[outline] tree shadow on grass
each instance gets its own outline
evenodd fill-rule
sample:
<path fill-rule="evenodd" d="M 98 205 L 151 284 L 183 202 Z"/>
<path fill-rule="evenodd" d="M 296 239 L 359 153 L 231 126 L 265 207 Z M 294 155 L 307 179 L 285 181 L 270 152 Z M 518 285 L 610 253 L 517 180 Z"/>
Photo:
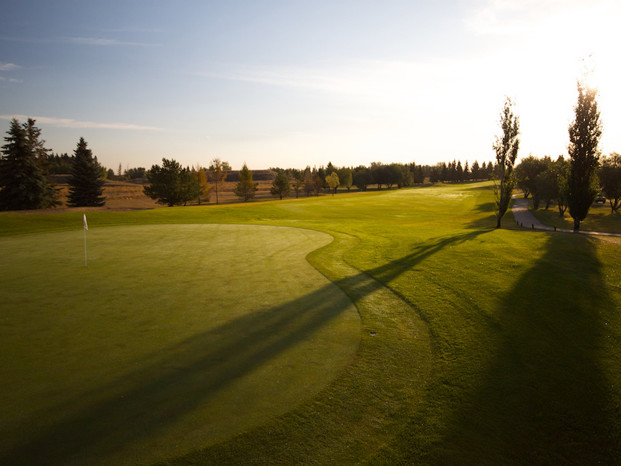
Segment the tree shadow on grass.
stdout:
<path fill-rule="evenodd" d="M 413 268 L 431 256 L 439 252 L 445 248 L 458 245 L 475 239 L 481 235 L 493 231 L 493 229 L 482 229 L 470 230 L 461 234 L 443 237 L 427 242 L 416 247 L 413 252 L 399 259 L 393 261 L 385 265 L 379 266 L 371 270 L 366 272 L 384 283 L 388 283 L 399 276 L 404 272 Z"/>
<path fill-rule="evenodd" d="M 22 443 L 0 454 L 0 464 L 60 464 L 98 461 L 126 445 L 152 435 L 232 383 L 236 379 L 249 373 L 285 350 L 308 338 L 352 304 L 341 292 L 335 293 L 334 284 L 329 284 L 301 298 L 267 310 L 252 312 L 214 329 L 200 333 L 154 355 L 152 362 L 127 375 L 123 380 L 100 387 L 96 393 L 89 393 L 84 396 L 91 403 L 78 409 L 70 406 L 52 408 L 39 419 L 30 421 Z M 48 414 L 57 421 L 38 432 L 35 425 Z M 78 406 L 82 400 L 75 400 Z"/>
<path fill-rule="evenodd" d="M 153 356 L 152 362 L 144 364 L 117 384 L 108 384 L 84 396 L 85 401 L 76 402 L 82 407 L 63 406 L 50 408 L 51 421 L 44 428 L 36 428 L 37 421 L 32 419 L 32 426 L 26 428 L 20 444 L 0 453 L 0 464 L 60 464 L 102 461 L 123 447 L 153 436 L 239 378 L 249 373 L 287 349 L 310 337 L 352 304 L 344 295 L 334 292 L 333 283 L 305 296 L 273 308 L 248 314 L 214 329 L 200 333 Z M 355 301 L 373 293 L 395 278 L 446 247 L 471 240 L 490 230 L 479 230 L 444 238 L 422 245 L 403 258 L 334 282 Z"/>
<path fill-rule="evenodd" d="M 464 398 L 431 462 L 446 464 L 618 464 L 621 460 L 621 413 L 614 400 L 611 384 L 601 366 L 602 355 L 606 348 L 606 323 L 602 319 L 602 313 L 613 309 L 614 304 L 606 289 L 592 239 L 579 237 L 565 238 L 549 236 L 545 253 L 504 298 L 498 316 L 500 343 L 486 373 L 481 375 L 480 384 L 472 395 Z"/>

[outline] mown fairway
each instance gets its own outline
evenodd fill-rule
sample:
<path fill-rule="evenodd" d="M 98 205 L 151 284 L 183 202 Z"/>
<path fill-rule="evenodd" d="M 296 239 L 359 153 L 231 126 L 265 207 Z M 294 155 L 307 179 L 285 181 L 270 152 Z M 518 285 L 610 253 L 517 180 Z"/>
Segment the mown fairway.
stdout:
<path fill-rule="evenodd" d="M 258 463 L 275 462 L 471 464 L 615 464 L 621 456 L 621 266 L 621 244 L 616 240 L 514 229 L 510 215 L 505 220 L 506 230 L 492 230 L 493 197 L 489 185 L 473 184 L 220 207 L 160 209 L 140 212 L 90 212 L 90 235 L 109 239 L 113 232 L 152 237 L 171 227 L 175 232 L 175 248 L 163 247 L 171 259 L 163 261 L 167 292 L 192 297 L 199 284 L 231 278 L 225 266 L 213 269 L 204 264 L 192 287 L 186 284 L 185 263 L 203 248 L 189 224 L 258 224 L 300 227 L 330 234 L 335 241 L 309 254 L 308 260 L 357 304 L 359 320 L 349 318 L 349 312 L 338 312 L 343 334 L 352 337 L 353 358 L 346 348 L 318 345 L 317 350 L 343 356 L 325 381 L 310 369 L 301 373 L 317 383 L 305 399 L 243 428 L 243 433 L 167 455 L 171 463 Z M 34 427 L 24 435 L 1 421 L 21 441 L 46 441 L 52 453 L 47 462 L 72 460 L 54 432 L 85 430 L 83 446 L 130 447 L 175 426 L 181 409 L 197 430 L 178 434 L 181 439 L 197 434 L 211 421 L 199 402 L 209 403 L 211 379 L 203 378 L 206 329 L 196 327 L 196 315 L 168 320 L 166 339 L 141 336 L 138 321 L 126 326 L 122 337 L 112 315 L 96 317 L 109 323 L 112 338 L 130 346 L 114 350 L 118 360 L 129 363 L 140 344 L 151 347 L 133 368 L 129 402 L 121 389 L 104 410 L 99 399 L 112 387 L 90 379 L 91 396 L 64 402 L 77 416 L 42 421 L 44 436 Z M 46 403 L 38 375 L 27 376 L 41 360 L 69 350 L 64 342 L 56 341 L 49 352 L 39 348 L 40 340 L 64 331 L 85 356 L 97 353 L 97 343 L 79 336 L 81 321 L 89 312 L 83 296 L 68 290 L 66 298 L 75 308 L 70 319 L 44 315 L 47 307 L 23 311 L 19 306 L 2 303 L 2 373 L 19 373 L 26 379 L 18 395 L 31 412 L 58 407 Z M 3 250 L 22 250 L 36 271 L 35 251 L 43 238 L 60 237 L 75 241 L 74 277 L 81 272 L 81 214 L 48 215 L 0 214 Z M 279 326 L 279 339 L 297 342 L 302 334 L 320 335 L 337 324 L 330 311 L 308 311 L 307 317 L 321 325 L 304 322 L 295 308 L 277 307 L 273 317 L 298 323 L 297 331 Z M 251 318 L 221 341 L 234 361 L 262 344 L 258 335 L 249 342 L 238 334 L 255 329 Z M 144 297 L 141 287 L 159 288 L 141 281 L 140 271 L 151 268 L 154 258 L 142 253 L 131 260 L 134 270 L 125 274 L 126 287 Z M 114 310 L 119 299 L 140 308 L 140 299 L 119 295 L 112 286 L 92 304 Z M 96 284 L 98 266 L 113 275 L 114 259 L 93 252 L 87 275 Z M 293 343 L 258 357 L 265 372 L 294 349 Z M 260 281 L 283 268 L 261 251 L 263 269 L 255 271 Z M 22 276 L 34 286 L 46 287 L 61 278 L 27 272 Z M 3 256 L 3 290 L 17 269 Z M 291 287 L 301 301 L 322 291 L 327 284 L 308 290 Z M 167 301 L 155 297 L 148 308 L 159 316 Z M 272 400 L 277 404 L 296 387 L 287 383 Z M 152 379 L 174 386 L 162 399 Z M 68 379 L 76 385 L 86 377 L 80 368 Z M 261 291 L 248 286 L 249 307 Z M 122 242 L 107 240 L 107 249 L 123 248 Z M 2 396 L 2 412 L 12 412 L 6 396 Z M 52 269 L 62 277 L 67 260 Z M 233 249 L 227 255 L 233 265 L 240 260 Z M 140 423 L 140 434 L 126 427 L 133 422 Z M 293 365 L 309 355 L 292 354 Z M 168 349 L 180 346 L 181 360 Z M 125 418 L 114 413 L 130 411 Z M 207 394 L 198 389 L 205 382 Z M 210 314 L 206 307 L 197 315 Z"/>

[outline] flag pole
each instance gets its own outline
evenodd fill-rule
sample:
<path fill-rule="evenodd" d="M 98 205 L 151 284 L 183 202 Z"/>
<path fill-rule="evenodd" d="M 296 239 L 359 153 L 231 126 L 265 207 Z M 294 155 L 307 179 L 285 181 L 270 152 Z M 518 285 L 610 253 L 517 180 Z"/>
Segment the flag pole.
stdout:
<path fill-rule="evenodd" d="M 83 222 L 84 242 L 84 266 L 87 267 L 87 256 L 86 237 L 86 231 L 88 230 L 88 226 L 86 216 L 86 214 L 83 214 Z"/>

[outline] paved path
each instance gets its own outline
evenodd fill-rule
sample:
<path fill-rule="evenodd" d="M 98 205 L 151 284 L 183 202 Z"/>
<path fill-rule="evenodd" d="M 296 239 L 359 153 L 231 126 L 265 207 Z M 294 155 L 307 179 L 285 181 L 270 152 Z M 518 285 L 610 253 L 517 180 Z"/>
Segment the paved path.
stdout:
<path fill-rule="evenodd" d="M 513 199 L 512 213 L 517 224 L 525 228 L 540 230 L 555 231 L 573 233 L 573 229 L 564 229 L 551 227 L 543 224 L 528 210 L 528 200 L 521 197 Z M 606 236 L 612 236 L 621 237 L 621 234 L 587 231 L 579 231 L 579 233 L 584 234 Z"/>

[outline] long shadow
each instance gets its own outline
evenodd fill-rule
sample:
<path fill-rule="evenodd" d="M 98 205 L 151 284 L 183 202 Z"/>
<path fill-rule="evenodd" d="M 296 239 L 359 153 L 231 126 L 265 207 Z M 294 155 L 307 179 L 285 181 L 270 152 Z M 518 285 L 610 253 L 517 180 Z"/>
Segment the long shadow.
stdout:
<path fill-rule="evenodd" d="M 64 464 L 73 461 L 100 459 L 124 445 L 149 436 L 224 388 L 237 378 L 243 376 L 288 348 L 307 338 L 346 309 L 351 303 L 343 294 L 334 294 L 333 285 L 329 284 L 303 297 L 267 310 L 250 313 L 214 329 L 197 334 L 172 347 L 166 348 L 152 357 L 154 361 L 127 375 L 124 380 L 100 387 L 96 393 L 87 394 L 85 398 L 99 401 L 67 416 L 61 416 L 59 421 L 8 451 L 0 453 L 0 464 Z M 57 416 L 65 407 L 54 407 L 50 414 Z M 120 392 L 115 385 L 127 387 L 130 380 L 129 387 Z"/>
<path fill-rule="evenodd" d="M 58 420 L 45 428 L 32 431 L 20 444 L 0 453 L 0 464 L 42 464 L 51 465 L 104 459 L 123 446 L 152 436 L 239 378 L 312 335 L 346 309 L 352 303 L 342 295 L 335 295 L 332 288 L 335 284 L 329 284 L 316 291 L 279 306 L 245 315 L 214 329 L 197 334 L 174 346 L 163 349 L 121 382 L 110 383 L 98 388 L 96 392 L 85 394 L 84 399 L 99 400 L 77 409 L 70 406 L 57 406 L 42 414 Z M 403 258 L 334 282 L 355 300 L 374 292 L 430 256 L 448 246 L 471 240 L 489 230 L 481 230 L 439 239 L 422 245 Z M 38 420 L 30 420 L 35 426 Z"/>
<path fill-rule="evenodd" d="M 371 275 L 384 283 L 388 283 L 395 279 L 405 271 L 411 269 L 436 253 L 447 247 L 454 246 L 473 240 L 479 236 L 493 231 L 492 228 L 485 229 L 471 230 L 458 235 L 448 236 L 435 239 L 415 247 L 411 253 L 401 258 L 386 264 L 367 271 Z"/>
<path fill-rule="evenodd" d="M 614 400 L 611 384 L 603 371 L 602 362 L 607 350 L 605 312 L 614 310 L 614 304 L 607 291 L 592 240 L 585 238 L 562 239 L 549 237 L 543 257 L 519 279 L 512 291 L 505 296 L 499 309 L 500 341 L 492 361 L 475 391 L 460 402 L 461 408 L 457 410 L 433 462 L 451 464 L 621 464 L 621 410 Z"/>

